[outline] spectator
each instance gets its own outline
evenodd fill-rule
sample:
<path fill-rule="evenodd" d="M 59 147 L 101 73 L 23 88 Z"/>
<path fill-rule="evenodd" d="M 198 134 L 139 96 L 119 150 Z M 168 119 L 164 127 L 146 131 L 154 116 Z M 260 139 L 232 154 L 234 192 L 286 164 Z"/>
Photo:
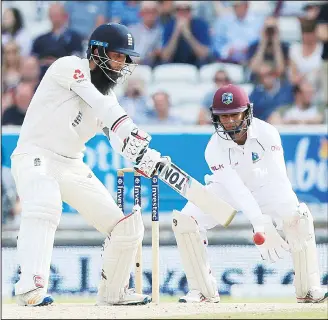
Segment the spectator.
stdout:
<path fill-rule="evenodd" d="M 22 59 L 20 55 L 20 50 L 18 45 L 15 41 L 11 40 L 3 46 L 3 59 L 2 70 L 3 84 L 5 88 L 5 91 L 9 90 L 14 87 L 19 83 L 20 79 L 20 68 Z"/>
<path fill-rule="evenodd" d="M 21 72 L 21 81 L 26 83 L 30 83 L 33 87 L 35 92 L 40 82 L 41 69 L 40 68 L 39 62 L 37 58 L 33 56 L 31 56 L 26 58 L 22 61 L 20 72 Z"/>
<path fill-rule="evenodd" d="M 141 56 L 140 59 L 134 59 L 137 63 L 153 67 L 160 62 L 161 45 L 162 33 L 162 28 L 158 20 L 159 14 L 159 10 L 158 5 L 156 1 L 142 1 L 141 5 L 140 14 L 142 20 L 141 22 L 131 26 L 129 28 L 134 37 L 135 41 L 135 50 L 140 53 Z"/>
<path fill-rule="evenodd" d="M 6 109 L 7 109 L 13 104 L 14 98 L 14 88 L 8 89 L 3 85 L 1 87 L 2 96 L 1 97 L 1 117 Z"/>
<path fill-rule="evenodd" d="M 323 95 L 323 99 L 324 104 L 328 107 L 328 3 L 324 3 L 320 8 L 320 11 L 317 20 L 317 24 L 316 33 L 318 40 L 323 42 L 323 49 L 321 57 L 322 58 L 322 62 L 320 70 L 321 70 L 321 80 Z"/>
<path fill-rule="evenodd" d="M 304 6 L 303 9 L 305 12 L 306 13 L 302 16 L 305 18 L 311 20 L 316 20 L 320 12 L 320 6 L 316 3 L 314 2 L 310 2 Z"/>
<path fill-rule="evenodd" d="M 167 0 L 163 1 L 157 1 L 159 4 L 159 19 L 161 24 L 164 25 L 172 19 L 174 18 L 174 1 L 170 0 Z"/>
<path fill-rule="evenodd" d="M 259 68 L 264 62 L 272 65 L 274 69 L 275 74 L 280 77 L 284 75 L 285 70 L 288 64 L 288 44 L 280 41 L 279 31 L 276 17 L 270 16 L 266 18 L 261 34 L 261 39 L 256 41 L 252 43 L 248 49 L 247 54 L 248 66 L 250 73 L 250 80 L 255 83 L 256 79 L 255 75 L 259 70 Z"/>
<path fill-rule="evenodd" d="M 10 41 L 15 41 L 18 45 L 20 49 L 21 56 L 26 56 L 30 54 L 32 41 L 27 31 L 24 27 L 23 18 L 21 12 L 16 8 L 8 8 L 4 10 L 2 22 L 2 44 L 6 44 Z"/>
<path fill-rule="evenodd" d="M 68 16 L 65 11 L 64 7 L 61 3 L 55 2 L 49 8 L 49 17 L 52 25 L 52 29 L 51 31 L 36 38 L 33 44 L 32 51 L 33 55 L 37 56 L 40 62 L 41 68 L 41 77 L 43 76 L 49 66 L 58 58 L 69 55 L 73 55 L 82 56 L 82 39 L 80 35 L 67 27 Z"/>
<path fill-rule="evenodd" d="M 308 79 L 314 88 L 317 93 L 320 88 L 320 70 L 322 62 L 322 58 L 321 57 L 323 49 L 323 45 L 318 40 L 315 33 L 316 23 L 314 20 L 301 19 L 302 43 L 293 43 L 290 48 L 289 54 L 290 64 L 290 81 L 295 85 L 300 83 L 304 78 Z"/>
<path fill-rule="evenodd" d="M 195 1 L 195 14 L 197 17 L 201 17 L 211 26 L 212 26 L 217 18 L 220 17 L 231 14 L 232 12 L 232 8 L 229 2 L 230 1 Z"/>
<path fill-rule="evenodd" d="M 261 67 L 259 71 L 259 84 L 256 85 L 250 95 L 250 100 L 254 105 L 254 116 L 260 119 L 271 123 L 273 120 L 271 116 L 275 110 L 279 108 L 284 106 L 291 105 L 294 100 L 292 86 L 287 80 L 282 80 L 274 74 L 273 66 L 264 63 Z"/>
<path fill-rule="evenodd" d="M 2 223 L 5 224 L 15 219 L 15 218 L 20 211 L 18 194 L 17 194 L 15 182 L 12 176 L 10 168 L 6 167 L 7 166 L 2 166 L 1 192 L 2 208 Z"/>
<path fill-rule="evenodd" d="M 65 1 L 65 10 L 68 15 L 68 27 L 80 35 L 84 41 L 87 41 L 93 30 L 100 25 L 106 23 L 108 20 L 108 14 L 106 14 L 109 10 L 109 1 Z"/>
<path fill-rule="evenodd" d="M 10 107 L 13 103 L 13 95 L 14 90 L 5 90 L 5 88 L 3 84 L 1 87 L 2 96 L 1 97 L 1 117 L 6 109 Z"/>
<path fill-rule="evenodd" d="M 205 63 L 209 62 L 210 41 L 209 28 L 206 22 L 199 18 L 192 18 L 192 6 L 190 1 L 175 1 L 175 15 L 174 19 L 169 21 L 164 27 L 163 37 L 162 62 L 167 63 L 187 63 L 195 65 L 199 67 Z"/>
<path fill-rule="evenodd" d="M 110 21 L 123 24 L 127 26 L 138 23 L 140 22 L 140 18 L 139 14 L 140 10 L 140 1 L 110 1 L 111 9 Z"/>
<path fill-rule="evenodd" d="M 275 1 L 276 3 L 276 7 L 274 11 L 276 12 L 276 16 L 288 16 L 301 17 L 305 15 L 305 14 L 304 10 L 308 3 L 310 3 L 314 0 L 306 1 L 289 1 L 283 0 L 281 1 Z"/>
<path fill-rule="evenodd" d="M 249 12 L 249 1 L 232 1 L 233 9 L 233 14 L 221 17 L 218 18 L 214 24 L 213 29 L 213 36 L 212 38 L 214 54 L 217 59 L 225 61 L 242 64 L 246 63 L 247 55 L 247 50 L 251 43 L 257 40 L 261 31 L 264 19 L 264 17 L 256 16 Z"/>
<path fill-rule="evenodd" d="M 14 105 L 13 105 L 5 110 L 2 117 L 2 125 L 14 125 L 21 126 L 24 120 L 26 112 L 28 108 L 34 94 L 34 88 L 31 84 L 22 82 L 15 88 Z"/>
<path fill-rule="evenodd" d="M 158 91 L 152 95 L 153 109 L 148 112 L 146 120 L 147 124 L 152 125 L 174 125 L 183 124 L 182 120 L 170 114 L 171 106 L 170 98 L 168 94 L 166 92 L 162 91 Z"/>
<path fill-rule="evenodd" d="M 204 98 L 203 101 L 202 105 L 199 112 L 198 120 L 198 124 L 200 125 L 211 124 L 211 119 L 209 109 L 212 104 L 213 98 L 215 93 L 217 89 L 224 85 L 228 85 L 231 81 L 226 71 L 222 70 L 219 70 L 215 73 L 213 81 L 214 83 L 214 88 L 207 93 Z"/>
<path fill-rule="evenodd" d="M 122 105 L 124 109 L 131 118 L 133 118 L 135 123 L 139 124 L 145 121 L 145 115 L 149 108 L 148 106 L 146 93 L 145 92 L 145 83 L 143 79 L 139 77 L 135 76 L 130 76 L 124 84 L 125 84 L 124 96 L 118 98 L 120 105 Z"/>
<path fill-rule="evenodd" d="M 304 80 L 303 82 L 295 87 L 295 105 L 286 111 L 282 118 L 282 124 L 322 124 L 324 119 L 323 115 L 313 103 L 314 90 L 310 83 Z"/>

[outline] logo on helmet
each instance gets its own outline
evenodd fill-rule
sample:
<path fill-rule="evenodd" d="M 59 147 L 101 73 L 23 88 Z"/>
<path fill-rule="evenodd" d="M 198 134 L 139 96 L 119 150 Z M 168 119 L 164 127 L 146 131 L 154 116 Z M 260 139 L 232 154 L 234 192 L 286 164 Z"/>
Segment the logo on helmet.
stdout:
<path fill-rule="evenodd" d="M 233 101 L 233 94 L 231 93 L 223 93 L 222 96 L 222 102 L 227 105 L 232 103 Z"/>
<path fill-rule="evenodd" d="M 128 40 L 128 45 L 131 46 L 133 45 L 133 39 L 131 34 L 129 33 L 127 34 Z"/>

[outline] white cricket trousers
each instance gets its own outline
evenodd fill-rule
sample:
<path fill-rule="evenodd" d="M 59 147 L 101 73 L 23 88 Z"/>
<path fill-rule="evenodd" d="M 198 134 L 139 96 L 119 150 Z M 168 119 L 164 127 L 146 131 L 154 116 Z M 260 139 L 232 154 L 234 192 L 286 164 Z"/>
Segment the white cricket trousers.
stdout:
<path fill-rule="evenodd" d="M 22 208 L 20 228 L 17 241 L 18 260 L 21 270 L 21 278 L 15 286 L 15 295 L 24 293 L 41 286 L 47 292 L 51 259 L 53 248 L 55 232 L 59 223 L 62 210 L 62 201 L 67 203 L 78 211 L 85 219 L 89 223 L 104 235 L 108 236 L 120 219 L 125 217 L 106 188 L 93 173 L 89 167 L 81 160 L 67 158 L 45 151 L 40 154 L 22 154 L 12 156 L 12 172 L 16 185 Z"/>

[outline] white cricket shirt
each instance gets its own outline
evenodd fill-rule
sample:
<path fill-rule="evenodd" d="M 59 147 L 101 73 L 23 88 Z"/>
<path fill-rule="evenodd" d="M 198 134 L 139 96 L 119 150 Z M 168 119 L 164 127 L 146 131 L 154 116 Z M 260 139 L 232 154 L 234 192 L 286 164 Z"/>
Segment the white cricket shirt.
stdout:
<path fill-rule="evenodd" d="M 205 155 L 207 163 L 213 174 L 210 179 L 220 184 L 228 197 L 224 196 L 225 200 L 230 202 L 237 210 L 243 211 L 253 225 L 260 223 L 262 213 L 280 217 L 290 213 L 295 210 L 298 204 L 298 200 L 293 190 L 287 175 L 280 135 L 277 129 L 270 124 L 256 118 L 253 118 L 252 124 L 248 130 L 248 136 L 246 142 L 243 146 L 239 146 L 233 140 L 225 140 L 219 137 L 217 133 L 213 134 L 206 148 Z"/>
<path fill-rule="evenodd" d="M 50 66 L 39 85 L 27 111 L 21 130 L 17 146 L 13 154 L 40 152 L 47 150 L 62 156 L 73 158 L 82 158 L 85 147 L 85 143 L 93 137 L 100 131 L 105 123 L 110 129 L 113 122 L 126 114 L 117 101 L 115 94 L 112 90 L 107 96 L 102 95 L 92 84 L 90 74 L 89 61 L 75 56 L 67 56 L 57 60 Z"/>

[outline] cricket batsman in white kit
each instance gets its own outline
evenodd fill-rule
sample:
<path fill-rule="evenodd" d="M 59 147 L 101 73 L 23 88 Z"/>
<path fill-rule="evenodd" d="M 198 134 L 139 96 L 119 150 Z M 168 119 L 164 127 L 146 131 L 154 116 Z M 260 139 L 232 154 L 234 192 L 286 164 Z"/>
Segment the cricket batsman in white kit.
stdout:
<path fill-rule="evenodd" d="M 20 198 L 22 207 L 21 221 L 17 244 L 20 269 L 20 279 L 15 285 L 15 294 L 19 305 L 30 306 L 40 306 L 53 303 L 53 299 L 47 292 L 50 266 L 56 229 L 59 223 L 62 210 L 62 200 L 75 208 L 89 223 L 106 236 L 104 246 L 102 276 L 98 291 L 97 304 L 112 305 L 127 305 L 146 304 L 152 300 L 148 295 L 138 294 L 128 287 L 128 282 L 138 246 L 143 239 L 144 227 L 139 206 L 135 206 L 131 214 L 124 216 L 106 188 L 83 161 L 83 153 L 86 144 L 100 129 L 108 136 L 115 151 L 135 164 L 135 169 L 148 178 L 154 175 L 159 165 L 169 161 L 167 157 L 161 157 L 160 153 L 148 147 L 151 137 L 136 126 L 119 104 L 112 89 L 119 80 L 130 74 L 135 65 L 130 56 L 140 56 L 134 49 L 134 38 L 123 24 L 110 23 L 99 26 L 90 37 L 86 60 L 73 56 L 66 56 L 55 61 L 45 74 L 29 106 L 20 134 L 17 146 L 12 155 L 12 171 Z"/>
<path fill-rule="evenodd" d="M 205 158 L 212 174 L 205 176 L 206 188 L 211 191 L 247 216 L 253 227 L 253 232 L 262 234 L 265 239 L 264 243 L 257 246 L 263 259 L 272 262 L 283 257 L 283 252 L 290 251 L 294 267 L 294 283 L 297 301 L 301 303 L 323 302 L 327 297 L 327 292 L 320 287 L 320 276 L 314 231 L 313 218 L 309 209 L 305 203 L 299 203 L 287 175 L 280 135 L 276 128 L 265 122 L 253 117 L 253 106 L 243 89 L 234 85 L 220 87 L 215 94 L 211 109 L 212 121 L 216 131 L 212 136 L 206 148 Z M 207 244 L 206 230 L 216 226 L 217 222 L 211 215 L 205 214 L 189 201 L 181 211 L 173 211 L 172 227 L 175 235 L 182 262 L 188 281 L 189 291 L 187 295 L 180 298 L 179 302 L 189 303 L 210 302 L 216 303 L 220 301 L 216 279 L 211 272 L 206 248 Z M 283 231 L 285 239 L 280 236 L 276 229 Z"/>

